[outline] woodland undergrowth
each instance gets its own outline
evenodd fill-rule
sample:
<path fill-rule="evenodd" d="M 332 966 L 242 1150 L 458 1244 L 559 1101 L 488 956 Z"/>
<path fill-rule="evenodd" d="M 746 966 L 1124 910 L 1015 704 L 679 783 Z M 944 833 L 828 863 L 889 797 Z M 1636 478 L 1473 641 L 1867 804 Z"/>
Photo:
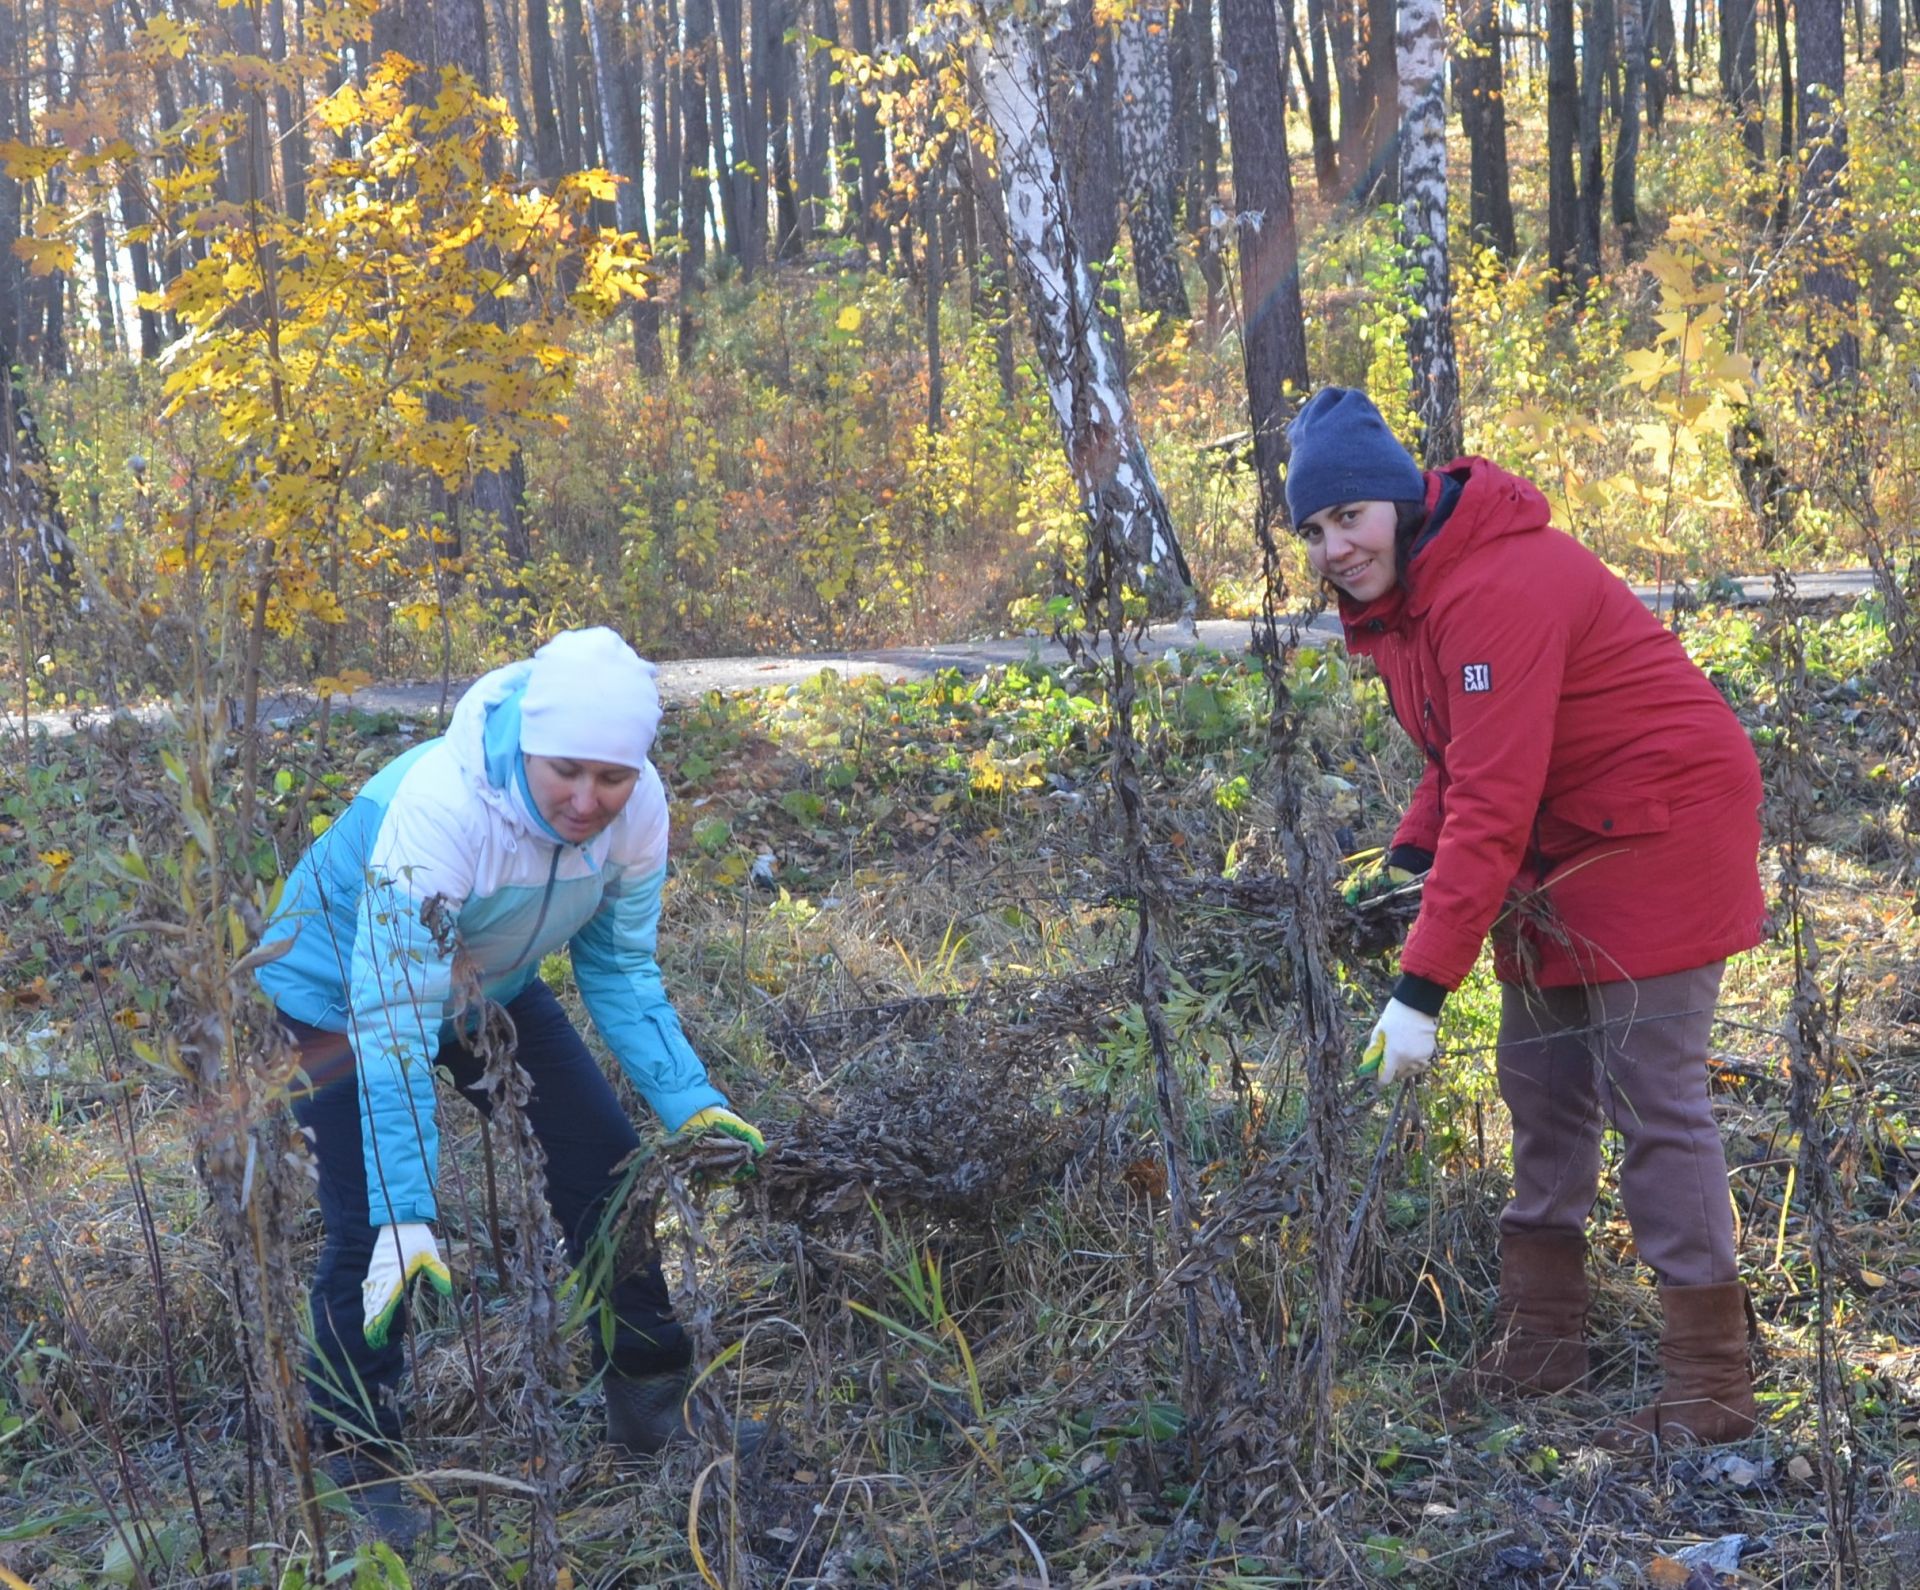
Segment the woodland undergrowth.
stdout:
<path fill-rule="evenodd" d="M 1595 1399 L 1443 1422 L 1434 1395 L 1484 1319 L 1505 1145 L 1489 1050 L 1496 999 L 1483 971 L 1450 1006 L 1436 1082 L 1394 1101 L 1346 1078 L 1361 1023 L 1387 985 L 1389 923 L 1322 905 L 1302 919 L 1295 871 L 1380 840 L 1416 772 L 1374 684 L 1322 649 L 1284 654 L 1279 777 L 1264 667 L 1193 651 L 1134 674 L 1138 842 L 1113 848 L 1108 675 L 1034 667 L 908 686 L 835 678 L 672 713 L 659 752 L 677 809 L 666 962 L 676 999 L 718 1079 L 772 1141 L 758 1177 L 730 1187 L 730 1166 L 656 1153 L 636 1172 L 636 1231 L 653 1208 L 684 1311 L 716 1367 L 701 1394 L 774 1423 L 766 1454 L 744 1465 L 706 1448 L 651 1471 L 619 1471 L 595 1442 L 591 1291 L 554 1273 L 511 1135 L 449 1105 L 446 1236 L 459 1302 L 421 1308 L 413 1340 L 413 1465 L 439 1517 L 435 1547 L 406 1569 L 354 1544 L 351 1514 L 305 1461 L 297 1419 L 298 1281 L 319 1237 L 276 1097 L 287 1077 L 244 990 L 251 917 L 294 852 L 378 763 L 432 730 L 427 722 L 356 718 L 273 728 L 261 751 L 268 840 L 240 847 L 225 813 L 239 760 L 214 723 L 171 736 L 165 763 L 125 726 L 46 743 L 5 793 L 4 1218 L 0 1218 L 0 1472 L 17 1504 L 0 1531 L 0 1568 L 34 1586 L 124 1583 L 663 1584 L 1115 1584 L 1665 1584 L 1687 1545 L 1745 1535 L 1743 1571 L 1765 1584 L 1906 1584 L 1920 1563 L 1915 1132 L 1914 702 L 1882 600 L 1839 608 L 1701 609 L 1681 632 L 1742 714 L 1769 766 L 1769 857 L 1783 933 L 1731 969 L 1714 1054 L 1745 1271 L 1762 1318 L 1764 1433 L 1737 1451 L 1636 1462 L 1605 1456 L 1589 1438 L 1653 1377 L 1658 1310 L 1610 1192 L 1595 1219 L 1602 1377 Z M 1141 878 L 1155 891 L 1158 1023 L 1139 1004 Z M 1304 1025 L 1302 979 L 1318 978 L 1324 1033 Z M 1184 1177 L 1189 1229 L 1169 1226 L 1172 1177 Z"/>

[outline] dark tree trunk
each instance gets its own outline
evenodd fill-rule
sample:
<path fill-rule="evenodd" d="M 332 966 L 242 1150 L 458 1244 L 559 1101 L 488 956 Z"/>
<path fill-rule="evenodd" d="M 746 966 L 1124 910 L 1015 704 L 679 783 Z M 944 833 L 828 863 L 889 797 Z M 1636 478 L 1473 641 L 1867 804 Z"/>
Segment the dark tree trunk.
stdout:
<path fill-rule="evenodd" d="M 1364 108 L 1362 157 L 1350 172 L 1352 201 L 1357 205 L 1398 204 L 1398 76 L 1396 52 L 1397 5 L 1394 0 L 1364 0 L 1363 22 L 1365 58 L 1360 89 Z"/>
<path fill-rule="evenodd" d="M 563 171 L 576 171 L 592 163 L 584 130 L 583 89 L 579 64 L 582 45 L 582 21 L 578 0 L 562 0 L 560 15 L 561 25 L 554 43 L 553 64 L 557 97 L 557 110 Z"/>
<path fill-rule="evenodd" d="M 1338 147 L 1332 125 L 1332 72 L 1329 59 L 1327 0 L 1307 0 L 1307 27 L 1310 63 L 1302 67 L 1313 150 L 1316 190 L 1322 201 L 1333 201 L 1339 193 Z"/>
<path fill-rule="evenodd" d="M 1556 297 L 1574 291 L 1579 283 L 1579 242 L 1580 226 L 1577 160 L 1581 118 L 1581 102 L 1577 66 L 1574 0 L 1546 0 L 1547 26 L 1547 123 L 1549 198 L 1549 263 L 1556 276 L 1553 288 Z"/>
<path fill-rule="evenodd" d="M 1504 69 L 1501 50 L 1498 0 L 1461 0 L 1462 38 L 1455 66 L 1456 91 L 1469 152 L 1469 224 L 1472 237 L 1510 261 L 1517 253 L 1508 161 Z"/>
<path fill-rule="evenodd" d="M 1631 261 L 1641 253 L 1637 209 L 1637 163 L 1641 137 L 1642 100 L 1648 75 L 1647 44 L 1642 11 L 1643 0 L 1618 0 L 1621 26 L 1623 81 L 1611 191 L 1611 215 L 1619 234 L 1623 258 Z"/>
<path fill-rule="evenodd" d="M 1782 160 L 1790 160 L 1794 154 L 1795 118 L 1796 104 L 1789 34 L 1787 0 L 1772 0 L 1775 41 L 1780 71 L 1780 132 L 1779 153 Z"/>
<path fill-rule="evenodd" d="M 1293 412 L 1287 389 L 1304 394 L 1309 382 L 1299 276 L 1298 247 L 1286 137 L 1284 95 L 1279 70 L 1279 45 L 1271 0 L 1219 0 L 1222 63 L 1225 69 L 1240 264 L 1243 355 L 1261 513 L 1266 524 L 1285 517 L 1281 475 L 1287 455 L 1285 427 Z"/>
<path fill-rule="evenodd" d="M 725 72 L 731 156 L 722 168 L 723 189 L 731 194 L 726 207 L 728 253 L 740 261 L 745 276 L 750 280 L 765 260 L 763 220 L 765 140 L 759 93 L 748 86 L 748 41 L 743 31 L 742 0 L 715 0 L 715 13 Z"/>
<path fill-rule="evenodd" d="M 788 37 L 798 16 L 799 0 L 762 0 L 763 13 L 769 19 L 766 40 L 756 42 L 756 53 L 762 61 L 765 90 L 765 123 L 768 138 L 773 200 L 773 248 L 777 260 L 797 259 L 804 246 L 803 224 L 796 182 L 791 133 L 796 109 L 794 58 L 795 45 Z"/>
<path fill-rule="evenodd" d="M 1606 49 L 1603 41 L 1610 39 L 1612 28 L 1612 0 L 1583 0 L 1580 123 L 1579 135 L 1581 171 L 1578 201 L 1578 266 L 1582 288 L 1599 276 L 1602 258 L 1602 209 L 1605 192 L 1604 156 L 1602 126 L 1605 107 Z"/>
<path fill-rule="evenodd" d="M 1362 35 L 1360 7 L 1365 0 L 1333 0 L 1328 16 L 1330 45 L 1339 109 L 1338 174 L 1350 195 L 1364 183 L 1367 119 L 1363 86 L 1365 49 Z"/>
<path fill-rule="evenodd" d="M 1678 91 L 1676 47 L 1672 0 L 1646 0 L 1648 34 L 1649 66 L 1645 81 L 1647 126 L 1656 134 L 1663 128 L 1667 98 Z"/>
<path fill-rule="evenodd" d="M 556 180 L 563 172 L 565 155 L 560 123 L 556 110 L 557 62 L 551 30 L 549 0 L 527 0 L 528 72 L 532 104 L 535 164 L 539 175 L 548 182 Z"/>
<path fill-rule="evenodd" d="M 1897 97 L 1901 91 L 1905 52 L 1903 22 L 1900 0 L 1879 0 L 1879 31 L 1876 61 L 1883 80 L 1892 97 Z"/>
<path fill-rule="evenodd" d="M 1842 261 L 1848 148 L 1846 126 L 1841 109 L 1845 69 L 1843 23 L 1840 0 L 1800 0 L 1796 13 L 1800 94 L 1800 117 L 1808 155 L 1801 177 L 1801 195 L 1816 241 L 1815 264 L 1806 279 L 1815 347 L 1819 348 L 1826 382 L 1831 386 L 1856 380 L 1860 366 L 1858 341 L 1852 325 L 1857 290 Z"/>
<path fill-rule="evenodd" d="M 854 157 L 858 165 L 860 237 L 883 263 L 888 259 L 890 251 L 886 225 L 886 170 L 885 147 L 875 107 L 868 103 L 858 84 L 849 88 L 854 129 Z M 876 48 L 868 0 L 851 0 L 848 10 L 850 47 L 861 55 L 872 56 Z"/>
<path fill-rule="evenodd" d="M 621 232 L 635 234 L 642 244 L 650 246 L 644 187 L 643 123 L 637 98 L 641 85 L 627 31 L 619 20 L 618 0 L 585 0 L 589 45 L 602 124 L 602 142 L 608 153 L 608 168 L 616 178 L 616 225 Z M 636 364 L 643 373 L 656 374 L 663 368 L 658 301 L 651 297 L 635 302 L 630 309 Z"/>
<path fill-rule="evenodd" d="M 698 335 L 693 300 L 705 263 L 706 222 L 711 184 L 702 172 L 710 145 L 708 78 L 713 74 L 712 27 L 709 0 L 683 0 L 685 37 L 680 57 L 682 126 L 680 179 L 681 183 L 680 222 L 682 241 L 678 277 L 679 318 L 676 340 L 677 361 L 682 372 L 689 370 Z"/>
<path fill-rule="evenodd" d="M 1069 186 L 1069 210 L 1083 260 L 1094 277 L 1105 331 L 1122 372 L 1127 369 L 1119 283 L 1109 274 L 1119 235 L 1119 217 L 1114 102 L 1113 48 L 1110 27 L 1096 20 L 1094 0 L 1068 0 L 1069 21 L 1055 43 L 1057 125 L 1060 129 L 1057 153 Z"/>
<path fill-rule="evenodd" d="M 304 97 L 297 75 L 292 83 L 283 79 L 274 87 L 274 114 L 278 129 L 285 213 L 294 221 L 306 218 L 306 180 L 311 157 L 305 123 Z M 285 0 L 271 0 L 267 8 L 271 54 L 274 62 L 285 64 L 289 49 Z"/>
<path fill-rule="evenodd" d="M 7 361 L 0 378 L 7 377 L 16 350 L 25 348 L 27 338 L 24 309 L 28 276 L 25 264 L 16 254 L 13 246 L 22 234 L 23 196 L 20 183 L 0 165 L 0 356 Z M 0 0 L 0 139 L 32 143 L 31 129 L 16 108 L 16 86 L 22 81 L 22 43 L 12 0 Z"/>
<path fill-rule="evenodd" d="M 1758 0 L 1720 0 L 1720 79 L 1723 96 L 1738 118 L 1744 147 L 1756 165 L 1765 158 L 1765 138 L 1757 66 Z"/>
<path fill-rule="evenodd" d="M 1213 36 L 1213 0 L 1196 0 L 1175 10 L 1171 67 L 1176 101 L 1176 180 L 1186 230 L 1194 242 L 1197 261 L 1206 289 L 1205 328 L 1209 342 L 1218 338 L 1223 318 L 1224 275 L 1213 218 L 1218 196 L 1221 144 L 1216 95 L 1216 75 Z"/>
<path fill-rule="evenodd" d="M 926 432 L 936 436 L 942 429 L 944 394 L 940 318 L 943 257 L 940 208 L 942 202 L 943 173 L 938 169 L 924 173 L 919 195 L 923 264 L 923 325 L 928 378 Z"/>

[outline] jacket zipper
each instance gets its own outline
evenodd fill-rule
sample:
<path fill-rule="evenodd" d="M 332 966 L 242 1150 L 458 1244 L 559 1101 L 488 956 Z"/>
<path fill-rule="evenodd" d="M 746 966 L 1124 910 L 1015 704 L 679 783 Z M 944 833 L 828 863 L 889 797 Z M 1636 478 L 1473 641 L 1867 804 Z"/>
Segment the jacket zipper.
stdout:
<path fill-rule="evenodd" d="M 563 847 L 555 845 L 540 908 L 533 928 L 523 949 L 503 975 L 509 975 L 522 969 L 527 964 L 527 957 L 537 943 L 548 914 L 557 876 L 558 865 Z"/>

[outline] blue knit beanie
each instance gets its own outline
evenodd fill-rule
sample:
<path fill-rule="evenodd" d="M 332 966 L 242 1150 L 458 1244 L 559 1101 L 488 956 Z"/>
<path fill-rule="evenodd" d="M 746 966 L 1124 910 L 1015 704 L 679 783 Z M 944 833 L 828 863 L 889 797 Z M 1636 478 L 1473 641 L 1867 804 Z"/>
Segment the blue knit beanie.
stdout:
<path fill-rule="evenodd" d="M 1288 427 L 1291 451 L 1285 487 L 1289 516 L 1294 525 L 1333 504 L 1364 501 L 1424 501 L 1426 491 L 1424 474 L 1408 450 L 1394 437 L 1373 402 L 1361 391 L 1329 386 L 1314 394 Z"/>

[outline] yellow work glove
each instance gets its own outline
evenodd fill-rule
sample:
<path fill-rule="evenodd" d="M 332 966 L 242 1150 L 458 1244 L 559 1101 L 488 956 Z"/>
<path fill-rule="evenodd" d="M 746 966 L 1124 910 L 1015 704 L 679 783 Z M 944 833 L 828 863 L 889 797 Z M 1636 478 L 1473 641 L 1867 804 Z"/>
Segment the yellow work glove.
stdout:
<path fill-rule="evenodd" d="M 376 1229 L 374 1251 L 363 1285 L 364 1334 L 368 1343 L 377 1348 L 386 1346 L 393 1321 L 411 1283 L 417 1275 L 442 1296 L 451 1297 L 453 1289 L 450 1273 L 440 1256 L 432 1230 L 426 1223 L 385 1224 Z"/>
<path fill-rule="evenodd" d="M 1376 897 L 1390 892 L 1414 881 L 1418 874 L 1390 864 L 1382 852 L 1371 852 L 1351 870 L 1341 892 L 1343 900 L 1350 906 L 1357 907 Z"/>
<path fill-rule="evenodd" d="M 708 1133 L 718 1133 L 746 1144 L 756 1158 L 766 1151 L 765 1139 L 758 1129 L 729 1109 L 722 1107 L 710 1107 L 698 1111 L 681 1126 L 675 1137 L 683 1141 Z"/>

